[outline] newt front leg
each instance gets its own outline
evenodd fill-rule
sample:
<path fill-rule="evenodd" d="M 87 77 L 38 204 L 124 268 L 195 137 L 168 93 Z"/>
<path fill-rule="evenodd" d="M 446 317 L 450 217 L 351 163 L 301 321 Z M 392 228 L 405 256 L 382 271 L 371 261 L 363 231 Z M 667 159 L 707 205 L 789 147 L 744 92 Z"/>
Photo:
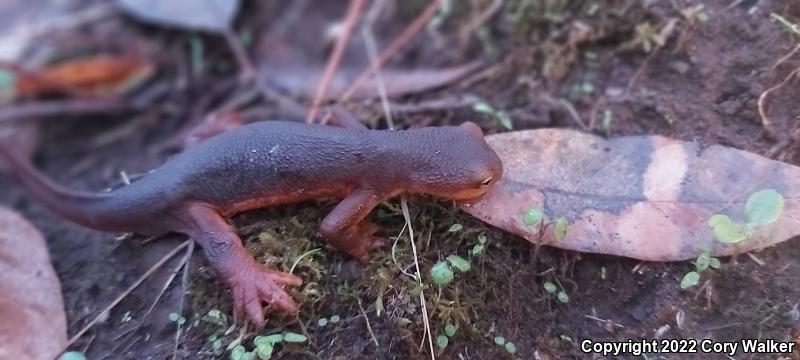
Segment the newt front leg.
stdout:
<path fill-rule="evenodd" d="M 326 216 L 321 225 L 321 232 L 333 247 L 354 257 L 363 263 L 367 262 L 367 254 L 372 250 L 386 245 L 386 239 L 374 236 L 375 232 L 379 229 L 377 225 L 364 219 L 382 199 L 375 190 L 357 189 L 352 192 L 335 207 L 331 213 Z"/>
<path fill-rule="evenodd" d="M 263 328 L 266 324 L 262 307 L 262 302 L 273 304 L 289 312 L 294 313 L 298 311 L 297 305 L 282 287 L 287 285 L 297 286 L 302 283 L 302 279 L 290 274 L 272 270 L 257 262 L 246 250 L 234 230 L 214 208 L 204 204 L 192 204 L 187 208 L 186 215 L 187 231 L 193 240 L 198 242 L 203 249 L 207 258 L 216 271 L 228 284 L 232 288 L 234 315 L 238 320 L 245 312 L 253 324 L 259 328 Z"/>

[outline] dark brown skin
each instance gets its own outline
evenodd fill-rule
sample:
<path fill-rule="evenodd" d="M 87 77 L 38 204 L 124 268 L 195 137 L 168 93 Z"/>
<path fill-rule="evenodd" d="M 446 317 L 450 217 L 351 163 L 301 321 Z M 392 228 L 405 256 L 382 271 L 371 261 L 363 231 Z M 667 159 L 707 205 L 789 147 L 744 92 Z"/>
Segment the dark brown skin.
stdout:
<path fill-rule="evenodd" d="M 460 126 L 413 129 L 404 131 L 370 130 L 354 125 L 349 128 L 271 121 L 254 123 L 210 138 L 174 157 L 158 169 L 132 184 L 107 193 L 91 194 L 68 190 L 48 180 L 6 141 L 0 141 L 0 157 L 6 159 L 31 193 L 47 206 L 67 219 L 97 230 L 117 232 L 132 232 L 155 235 L 173 232 L 186 234 L 198 243 L 217 272 L 232 287 L 235 315 L 241 315 L 243 310 L 256 326 L 263 327 L 265 322 L 261 303 L 265 302 L 291 312 L 297 312 L 297 305 L 283 289 L 285 285 L 300 286 L 301 280 L 296 276 L 266 268 L 249 254 L 226 218 L 246 210 L 325 197 L 334 197 L 343 199 L 322 222 L 320 231 L 333 247 L 365 262 L 368 252 L 384 244 L 384 239 L 374 236 L 379 227 L 364 219 L 378 203 L 403 193 L 432 195 L 442 199 L 469 200 L 482 196 L 502 175 L 502 162 L 487 144 L 479 127 L 470 122 Z"/>

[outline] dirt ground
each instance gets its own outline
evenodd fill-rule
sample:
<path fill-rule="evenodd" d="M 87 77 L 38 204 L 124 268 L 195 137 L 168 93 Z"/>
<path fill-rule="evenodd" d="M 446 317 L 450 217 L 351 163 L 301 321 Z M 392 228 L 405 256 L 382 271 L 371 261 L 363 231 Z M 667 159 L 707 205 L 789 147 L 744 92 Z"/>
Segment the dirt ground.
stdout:
<path fill-rule="evenodd" d="M 452 11 L 437 30 L 425 30 L 391 63 L 414 67 L 452 65 L 479 58 L 492 62 L 479 76 L 438 90 L 396 99 L 398 105 L 457 95 L 472 95 L 510 114 L 515 129 L 568 126 L 612 137 L 641 134 L 657 134 L 704 145 L 723 144 L 800 166 L 800 94 L 796 80 L 770 93 L 766 103 L 767 125 L 758 111 L 758 97 L 800 66 L 800 54 L 779 61 L 800 43 L 800 37 L 770 17 L 773 13 L 800 24 L 800 3 L 788 0 L 640 1 L 507 0 L 482 26 L 478 37 L 469 27 L 493 1 L 452 2 Z M 446 347 L 435 351 L 439 359 L 532 359 L 601 358 L 580 352 L 580 341 L 672 338 L 723 340 L 753 339 L 800 340 L 800 291 L 798 287 L 800 250 L 795 239 L 750 256 L 722 259 L 723 267 L 704 275 L 701 285 L 683 290 L 678 283 L 693 266 L 689 263 L 645 263 L 631 259 L 571 252 L 534 245 L 472 219 L 450 204 L 416 199 L 409 201 L 423 275 L 447 254 L 468 252 L 482 233 L 488 240 L 485 250 L 473 263 L 474 269 L 443 288 L 431 284 L 424 290 L 433 335 L 440 335 L 448 322 L 459 328 Z M 301 306 L 299 320 L 272 313 L 267 329 L 257 333 L 232 323 L 229 294 L 197 250 L 192 258 L 187 293 L 180 273 L 150 314 L 148 309 L 183 256 L 178 255 L 121 302 L 106 318 L 72 347 L 95 359 L 198 359 L 228 358 L 227 345 L 239 341 L 251 349 L 253 336 L 288 331 L 308 334 L 309 342 L 276 347 L 275 359 L 430 359 L 427 345 L 421 346 L 424 322 L 418 299 L 420 288 L 397 268 L 389 249 L 377 252 L 365 268 L 326 247 L 317 226 L 333 205 L 331 201 L 252 211 L 232 219 L 248 248 L 263 262 L 288 270 L 303 253 L 295 268 L 306 284 L 291 291 Z M 37 165 L 59 182 L 78 189 L 103 189 L 120 183 L 119 172 L 143 173 L 157 166 L 173 152 L 165 146 L 185 124 L 200 103 L 211 93 L 236 74 L 223 66 L 179 84 L 175 63 L 168 62 L 151 86 L 167 83 L 170 90 L 158 103 L 186 110 L 168 115 L 69 117 L 41 120 L 41 147 L 36 156 Z M 139 236 L 123 239 L 67 223 L 32 200 L 8 174 L 0 173 L 0 202 L 28 216 L 45 234 L 63 289 L 71 334 L 77 331 L 159 259 L 185 239 L 174 234 L 149 243 Z M 164 58 L 186 56 L 185 38 L 178 32 L 142 26 L 127 18 L 89 26 L 89 32 L 115 32 L 165 50 Z M 475 121 L 489 133 L 505 131 L 496 121 L 465 107 L 400 115 L 396 120 L 403 127 L 425 124 L 436 125 Z M 237 19 L 242 29 L 258 34 L 268 21 L 282 21 L 288 2 L 251 2 Z M 427 6 L 425 1 L 395 2 L 389 22 L 377 24 L 381 32 L 395 33 Z M 387 235 L 396 236 L 404 226 L 398 200 L 380 206 L 374 217 Z M 206 42 L 209 63 L 230 57 L 220 39 L 209 36 Z M 318 20 L 310 15 L 297 21 L 331 21 L 341 16 L 346 1 L 314 10 L 326 16 Z M 379 102 L 355 102 L 349 105 L 371 120 L 381 117 Z M 406 235 L 396 245 L 397 263 L 413 265 L 413 255 Z M 570 299 L 564 304 L 543 290 L 545 280 L 563 285 Z M 179 311 L 192 327 L 178 333 L 168 314 Z M 493 342 L 497 335 L 514 342 L 516 355 Z M 339 315 L 341 322 L 319 327 L 318 319 Z M 688 357 L 648 354 L 647 359 Z M 464 225 L 460 232 L 447 231 L 455 223 Z M 214 350 L 214 339 L 220 339 L 222 350 Z M 722 354 L 694 358 L 728 358 Z M 737 355 L 736 360 L 761 356 Z M 800 359 L 798 351 L 787 358 Z"/>

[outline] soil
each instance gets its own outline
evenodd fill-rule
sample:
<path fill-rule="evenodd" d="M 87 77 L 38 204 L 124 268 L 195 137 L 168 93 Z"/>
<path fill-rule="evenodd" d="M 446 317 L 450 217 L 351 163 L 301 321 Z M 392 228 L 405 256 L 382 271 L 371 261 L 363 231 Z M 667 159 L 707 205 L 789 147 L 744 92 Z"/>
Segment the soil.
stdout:
<path fill-rule="evenodd" d="M 508 1 L 484 25 L 486 37 L 469 36 L 462 42 L 458 34 L 493 1 L 453 2 L 453 11 L 438 30 L 425 30 L 393 63 L 411 66 L 451 63 L 482 56 L 494 61 L 481 76 L 439 90 L 396 100 L 401 103 L 469 93 L 510 114 L 516 129 L 551 127 L 578 128 L 608 136 L 657 134 L 704 145 L 722 144 L 800 165 L 797 81 L 771 92 L 766 101 L 767 125 L 758 113 L 758 97 L 800 65 L 800 55 L 773 66 L 800 43 L 800 37 L 769 17 L 773 13 L 800 23 L 800 7 L 796 2 L 774 0 L 708 1 L 701 7 L 690 1 L 613 0 L 608 2 Z M 466 256 L 481 234 L 488 238 L 484 251 L 473 260 L 472 269 L 441 289 L 432 283 L 424 289 L 434 339 L 451 322 L 458 330 L 444 350 L 434 350 L 439 359 L 547 359 L 603 357 L 581 353 L 581 340 L 676 339 L 738 340 L 748 338 L 800 341 L 800 291 L 795 282 L 800 276 L 800 250 L 795 239 L 755 254 L 723 259 L 721 269 L 705 272 L 699 286 L 681 290 L 680 279 L 694 267 L 689 262 L 647 263 L 631 259 L 578 253 L 534 245 L 469 218 L 450 204 L 417 199 L 409 201 L 422 273 L 451 253 Z M 273 359 L 430 359 L 427 345 L 421 346 L 424 324 L 419 302 L 420 286 L 399 271 L 389 249 L 377 252 L 365 268 L 327 248 L 316 227 L 334 203 L 320 202 L 253 211 L 232 219 L 248 248 L 263 262 L 288 270 L 303 253 L 296 270 L 306 283 L 292 292 L 301 307 L 298 320 L 272 313 L 267 329 L 257 332 L 232 323 L 229 294 L 197 250 L 192 257 L 186 290 L 180 273 L 148 315 L 148 309 L 184 256 L 176 256 L 128 296 L 73 346 L 93 359 L 203 359 L 229 358 L 227 351 L 214 350 L 214 335 L 224 348 L 238 339 L 250 350 L 252 336 L 288 331 L 308 334 L 309 342 L 277 346 Z M 177 86 L 160 102 L 188 110 L 170 115 L 67 117 L 41 121 L 41 146 L 36 156 L 37 165 L 57 181 L 77 189 L 103 189 L 120 183 L 120 170 L 133 175 L 151 170 L 171 154 L 164 147 L 196 112 L 198 102 L 208 101 L 210 85 L 236 75 L 220 69 Z M 166 253 L 185 240 L 176 234 L 149 241 L 136 235 L 122 239 L 67 223 L 33 201 L 8 174 L 0 173 L 0 203 L 21 211 L 44 232 L 62 285 L 70 331 L 73 335 Z M 185 39 L 180 33 L 139 26 L 129 19 L 116 19 L 117 25 L 89 26 L 96 31 L 119 32 L 166 48 L 160 57 L 184 59 Z M 465 108 L 400 116 L 401 126 L 476 121 L 488 132 L 506 131 L 494 120 Z M 253 19 L 267 11 L 277 20 L 288 2 L 267 1 L 249 5 L 237 21 L 253 31 L 265 28 Z M 387 235 L 396 236 L 404 226 L 398 199 L 380 207 L 374 216 Z M 396 32 L 425 6 L 426 1 L 397 2 L 386 28 Z M 397 243 L 396 262 L 408 267 L 415 261 L 406 235 Z M 221 63 L 229 56 L 220 40 L 209 36 L 207 57 Z M 172 85 L 181 69 L 180 61 L 168 61 L 159 75 Z M 542 289 L 546 280 L 558 284 L 569 296 L 564 303 Z M 181 313 L 192 327 L 178 333 L 168 314 Z M 380 103 L 356 103 L 362 115 L 380 114 Z M 497 335 L 514 342 L 516 355 L 495 344 Z M 345 2 L 325 9 L 330 20 L 338 17 Z M 336 315 L 342 320 L 319 327 L 318 320 Z M 552 99 L 563 99 L 575 109 L 576 117 Z M 648 354 L 646 358 L 687 358 L 693 356 Z M 447 230 L 455 223 L 463 225 L 461 232 Z M 728 358 L 714 353 L 695 358 Z M 798 353 L 770 357 L 800 358 Z M 763 357 L 744 354 L 735 359 Z"/>

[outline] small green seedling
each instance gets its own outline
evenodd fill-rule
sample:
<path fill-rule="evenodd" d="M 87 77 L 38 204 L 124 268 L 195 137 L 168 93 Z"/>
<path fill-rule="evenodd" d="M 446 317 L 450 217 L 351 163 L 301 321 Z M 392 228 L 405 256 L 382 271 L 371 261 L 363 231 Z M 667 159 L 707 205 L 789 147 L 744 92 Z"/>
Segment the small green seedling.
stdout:
<path fill-rule="evenodd" d="M 528 226 L 532 226 L 539 225 L 545 218 L 545 214 L 543 208 L 532 208 L 523 214 L 522 219 L 523 223 Z"/>
<path fill-rule="evenodd" d="M 614 119 L 613 112 L 609 109 L 604 109 L 603 114 L 603 116 L 601 126 L 603 130 L 606 134 L 606 136 L 610 136 L 612 129 L 612 124 Z"/>
<path fill-rule="evenodd" d="M 125 323 L 131 321 L 132 319 L 132 315 L 130 311 L 126 311 L 122 316 L 122 317 L 120 320 L 121 323 Z"/>
<path fill-rule="evenodd" d="M 569 303 L 569 297 L 567 293 L 563 289 L 559 290 L 557 286 L 553 283 L 547 280 L 543 285 L 545 291 L 550 294 L 555 295 L 557 300 L 563 303 Z"/>
<path fill-rule="evenodd" d="M 485 235 L 479 235 L 477 239 L 478 243 L 473 246 L 470 252 L 472 256 L 476 256 L 480 255 L 483 251 L 484 250 L 487 239 Z"/>
<path fill-rule="evenodd" d="M 439 335 L 438 337 L 437 335 L 436 341 L 437 347 L 440 349 L 444 349 L 448 346 L 449 342 L 449 338 L 447 336 L 443 335 Z"/>
<path fill-rule="evenodd" d="M 87 360 L 86 356 L 82 353 L 77 351 L 71 351 L 63 354 L 57 359 L 60 360 Z"/>
<path fill-rule="evenodd" d="M 746 222 L 742 224 L 737 223 L 731 219 L 727 215 L 719 214 L 714 214 L 709 218 L 708 223 L 718 241 L 731 244 L 738 243 L 752 236 L 755 231 L 760 227 L 774 223 L 779 219 L 783 211 L 785 201 L 783 196 L 777 191 L 773 189 L 762 189 L 750 195 L 745 205 L 745 209 Z"/>
<path fill-rule="evenodd" d="M 709 268 L 719 269 L 721 267 L 721 263 L 719 259 L 710 256 L 709 252 L 703 252 L 695 259 L 695 271 L 691 271 L 685 274 L 680 283 L 681 288 L 684 289 L 694 286 L 699 283 L 701 273 Z"/>
<path fill-rule="evenodd" d="M 440 286 L 443 286 L 451 282 L 454 278 L 453 272 L 450 267 L 447 263 L 443 261 L 439 261 L 431 267 L 430 273 L 431 277 L 436 284 Z"/>
<path fill-rule="evenodd" d="M 340 322 L 341 320 L 340 316 L 338 315 L 334 315 L 329 318 L 324 317 L 319 319 L 316 324 L 320 327 L 324 327 L 330 324 L 330 325 L 334 325 Z"/>
<path fill-rule="evenodd" d="M 444 329 L 444 334 L 437 336 L 436 341 L 437 346 L 442 350 L 446 348 L 449 343 L 449 339 L 455 335 L 457 329 L 455 325 L 451 323 L 447 323 Z"/>
<path fill-rule="evenodd" d="M 223 341 L 219 337 L 217 334 L 211 334 L 207 339 L 214 353 L 214 354 L 219 355 L 222 353 Z"/>
<path fill-rule="evenodd" d="M 457 329 L 454 324 L 450 323 L 448 323 L 445 327 L 444 332 L 445 330 L 445 335 L 447 335 L 449 337 L 453 337 L 455 334 L 457 330 Z"/>
<path fill-rule="evenodd" d="M 254 347 L 253 351 L 248 351 L 244 346 L 240 345 L 235 346 L 231 351 L 230 356 L 230 360 L 253 360 L 251 359 L 267 360 L 271 359 L 276 345 L 283 342 L 288 343 L 301 343 L 307 341 L 307 337 L 301 334 L 290 332 L 281 333 L 263 336 L 256 336 L 253 341 Z"/>
<path fill-rule="evenodd" d="M 445 258 L 450 264 L 454 268 L 462 272 L 466 272 L 471 270 L 471 265 L 469 261 L 457 255 L 450 255 Z"/>
<path fill-rule="evenodd" d="M 517 350 L 515 344 L 512 342 L 507 340 L 505 337 L 501 336 L 495 336 L 494 338 L 494 342 L 496 345 L 504 347 L 506 351 L 512 354 L 516 353 Z"/>
<path fill-rule="evenodd" d="M 220 310 L 216 309 L 210 309 L 201 319 L 204 321 L 221 326 L 226 326 L 227 322 L 227 318 Z"/>
<path fill-rule="evenodd" d="M 448 230 L 448 232 L 455 233 L 453 232 L 457 232 L 463 229 L 463 225 L 462 225 L 458 223 L 454 223 L 456 224 L 452 224 Z"/>
<path fill-rule="evenodd" d="M 567 231 L 568 222 L 566 218 L 562 217 L 561 217 L 556 220 L 554 227 L 554 233 L 556 241 L 560 241 L 564 239 L 566 235 Z"/>
<path fill-rule="evenodd" d="M 513 130 L 513 124 L 512 120 L 508 114 L 504 111 L 499 111 L 495 109 L 488 104 L 484 102 L 478 102 L 473 105 L 473 110 L 476 112 L 489 115 L 499 122 L 502 127 L 508 130 Z"/>
<path fill-rule="evenodd" d="M 181 315 L 177 313 L 173 312 L 168 315 L 168 317 L 169 321 L 173 322 L 180 326 L 181 326 L 187 322 L 187 319 Z"/>

